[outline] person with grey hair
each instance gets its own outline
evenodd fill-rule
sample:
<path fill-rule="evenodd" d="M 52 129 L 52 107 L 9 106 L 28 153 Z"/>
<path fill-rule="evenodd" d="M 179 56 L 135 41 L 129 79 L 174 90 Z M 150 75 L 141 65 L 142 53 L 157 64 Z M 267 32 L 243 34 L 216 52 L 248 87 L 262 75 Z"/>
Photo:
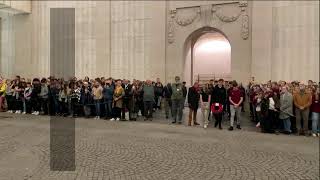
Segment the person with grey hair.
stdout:
<path fill-rule="evenodd" d="M 292 116 L 293 112 L 293 97 L 291 93 L 289 91 L 288 93 L 288 88 L 287 86 L 283 86 L 281 89 L 280 102 L 280 110 L 279 119 L 283 121 L 284 129 L 284 133 L 289 134 L 291 133 L 291 124 L 290 117 Z"/>
<path fill-rule="evenodd" d="M 183 123 L 182 122 L 182 118 L 184 102 L 183 86 L 181 82 L 180 81 L 180 77 L 178 76 L 175 77 L 175 82 L 173 83 L 172 84 L 170 88 L 172 104 L 172 113 L 173 119 L 172 123 L 176 123 L 178 121 L 179 124 Z"/>

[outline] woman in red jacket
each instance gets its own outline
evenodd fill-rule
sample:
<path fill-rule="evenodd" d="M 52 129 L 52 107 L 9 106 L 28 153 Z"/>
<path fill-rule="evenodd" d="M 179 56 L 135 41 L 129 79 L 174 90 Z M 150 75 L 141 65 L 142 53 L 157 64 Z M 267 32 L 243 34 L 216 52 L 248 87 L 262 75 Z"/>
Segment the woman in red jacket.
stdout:
<path fill-rule="evenodd" d="M 319 123 L 320 119 L 320 92 L 319 88 L 320 88 L 319 86 L 316 91 L 313 95 L 312 102 L 312 104 L 310 108 L 312 114 L 311 119 L 312 117 L 312 135 L 315 137 L 320 136 L 320 127 Z"/>

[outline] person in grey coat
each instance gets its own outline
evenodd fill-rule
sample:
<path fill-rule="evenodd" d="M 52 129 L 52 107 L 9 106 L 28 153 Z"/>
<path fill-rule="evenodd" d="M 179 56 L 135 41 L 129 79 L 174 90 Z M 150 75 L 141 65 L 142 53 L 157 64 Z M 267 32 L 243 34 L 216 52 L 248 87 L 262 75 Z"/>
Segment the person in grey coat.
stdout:
<path fill-rule="evenodd" d="M 143 94 L 144 110 L 145 120 L 150 120 L 151 122 L 152 118 L 153 108 L 155 96 L 155 92 L 154 87 L 152 84 L 151 80 L 147 80 L 145 85 L 143 87 Z"/>
<path fill-rule="evenodd" d="M 280 111 L 279 120 L 280 118 L 283 122 L 284 126 L 284 133 L 288 133 L 287 134 L 291 133 L 291 127 L 290 116 L 292 116 L 293 112 L 293 97 L 291 93 L 289 91 L 288 93 L 288 88 L 289 87 L 285 86 L 281 88 L 280 103 Z"/>

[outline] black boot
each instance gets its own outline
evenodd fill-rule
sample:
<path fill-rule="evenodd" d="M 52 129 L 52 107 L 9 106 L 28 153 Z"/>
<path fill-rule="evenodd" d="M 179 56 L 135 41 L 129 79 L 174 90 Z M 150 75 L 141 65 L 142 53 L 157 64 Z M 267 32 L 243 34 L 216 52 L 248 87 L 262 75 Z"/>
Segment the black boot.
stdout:
<path fill-rule="evenodd" d="M 233 127 L 231 125 L 228 130 L 231 131 L 233 130 Z"/>
<path fill-rule="evenodd" d="M 214 126 L 216 128 L 218 124 L 218 121 L 216 119 Z"/>

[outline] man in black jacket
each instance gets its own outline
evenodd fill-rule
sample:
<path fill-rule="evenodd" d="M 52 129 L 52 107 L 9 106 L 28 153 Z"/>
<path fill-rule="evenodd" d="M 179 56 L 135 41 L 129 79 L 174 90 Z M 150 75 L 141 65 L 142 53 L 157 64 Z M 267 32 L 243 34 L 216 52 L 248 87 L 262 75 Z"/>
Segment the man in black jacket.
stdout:
<path fill-rule="evenodd" d="M 161 82 L 160 83 L 160 78 L 157 78 L 157 82 L 155 84 L 155 88 L 154 86 L 155 90 L 155 108 L 160 109 L 161 105 L 162 96 L 163 92 L 163 86 Z"/>
<path fill-rule="evenodd" d="M 182 85 L 183 98 L 184 98 L 183 103 L 183 109 L 184 109 L 186 97 L 188 92 L 186 85 L 186 84 L 185 80 L 182 84 L 183 86 Z"/>
<path fill-rule="evenodd" d="M 211 95 L 211 105 L 214 104 L 218 103 L 217 105 L 219 104 L 223 106 L 226 103 L 227 99 L 226 94 L 227 96 L 226 90 L 223 86 L 224 81 L 223 79 L 219 79 L 218 84 L 214 88 Z M 215 127 L 217 127 L 217 125 L 219 125 L 219 129 L 223 129 L 222 128 L 221 124 L 222 120 L 223 111 L 220 113 L 221 112 L 214 114 L 215 119 L 216 119 L 215 123 Z"/>
<path fill-rule="evenodd" d="M 129 120 L 132 120 L 131 116 L 132 104 L 132 97 L 133 95 L 132 90 L 132 86 L 133 85 L 129 84 L 129 81 L 125 79 L 123 82 L 122 88 L 123 86 L 125 93 L 125 94 L 123 98 L 122 116 L 122 120 L 125 120 L 125 115 L 126 109 L 128 110 L 129 114 Z"/>
<path fill-rule="evenodd" d="M 32 85 L 33 87 L 31 95 L 31 102 L 34 113 L 33 111 L 34 116 L 35 115 L 39 115 L 39 113 L 41 109 L 40 103 L 40 99 L 39 95 L 41 91 L 41 87 L 40 80 L 36 78 L 34 79 L 33 80 Z"/>
<path fill-rule="evenodd" d="M 167 120 L 169 117 L 169 110 L 171 110 L 171 114 L 172 116 L 171 100 L 171 94 L 170 89 L 171 85 L 169 82 L 163 89 L 163 96 L 165 100 L 164 103 L 166 118 Z"/>
<path fill-rule="evenodd" d="M 200 90 L 198 82 L 195 82 L 193 86 L 189 88 L 188 95 L 189 114 L 189 116 L 188 126 L 192 126 L 192 120 L 194 125 L 199 125 L 199 124 L 196 119 L 198 107 L 199 106 L 200 94 Z"/>

